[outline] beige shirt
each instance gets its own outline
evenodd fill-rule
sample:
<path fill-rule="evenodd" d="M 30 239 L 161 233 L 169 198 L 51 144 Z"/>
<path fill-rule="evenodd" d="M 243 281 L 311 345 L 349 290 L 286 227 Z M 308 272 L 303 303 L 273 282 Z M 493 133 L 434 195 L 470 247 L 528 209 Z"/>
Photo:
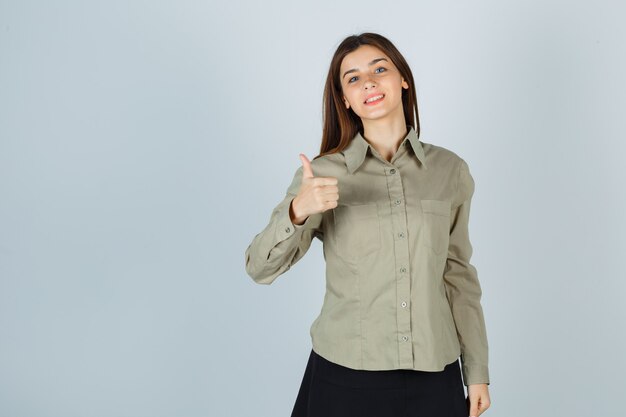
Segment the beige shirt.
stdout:
<path fill-rule="evenodd" d="M 408 133 L 389 163 L 358 132 L 344 152 L 322 156 L 310 162 L 315 176 L 329 176 L 338 178 L 339 198 L 337 208 L 312 215 L 301 225 L 294 225 L 289 216 L 290 202 L 299 192 L 303 168 L 299 166 L 283 200 L 274 208 L 267 226 L 255 236 L 245 253 L 245 269 L 257 284 L 270 284 L 305 255 L 314 236 L 323 242 L 323 252 L 326 263 L 326 293 L 320 313 L 310 327 L 313 349 L 328 360 L 353 369 L 366 370 L 409 369 L 427 371 L 439 371 L 461 356 L 464 384 L 489 383 L 487 334 L 480 300 L 482 293 L 476 269 L 470 262 L 472 251 L 468 230 L 471 200 L 474 190 L 474 182 L 466 162 L 455 153 L 442 147 L 420 141 L 412 126 L 407 126 Z"/>

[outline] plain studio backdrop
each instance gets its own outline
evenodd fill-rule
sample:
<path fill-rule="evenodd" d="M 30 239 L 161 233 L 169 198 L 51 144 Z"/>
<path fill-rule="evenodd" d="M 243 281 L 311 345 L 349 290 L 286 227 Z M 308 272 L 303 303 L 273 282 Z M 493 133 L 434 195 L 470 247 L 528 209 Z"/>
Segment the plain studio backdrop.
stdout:
<path fill-rule="evenodd" d="M 404 1 L 227 2 L 201 1 L 16 1 L 0 1 L 0 416 L 42 417 L 211 416 L 287 416 L 291 412 L 311 347 L 309 328 L 321 308 L 326 285 L 321 241 L 315 240 L 304 258 L 269 286 L 255 284 L 244 270 L 244 250 L 268 222 L 273 207 L 282 199 L 304 152 L 311 159 L 320 151 L 323 85 L 333 51 L 345 36 L 370 30 L 388 37 L 406 57 L 415 77 L 423 140 L 453 150 L 468 162 L 476 183 L 470 226 L 489 340 L 492 406 L 484 416 L 608 416 L 620 414 L 626 381 L 625 337 L 626 176 L 624 172 L 626 87 L 625 6 L 617 1 Z"/>

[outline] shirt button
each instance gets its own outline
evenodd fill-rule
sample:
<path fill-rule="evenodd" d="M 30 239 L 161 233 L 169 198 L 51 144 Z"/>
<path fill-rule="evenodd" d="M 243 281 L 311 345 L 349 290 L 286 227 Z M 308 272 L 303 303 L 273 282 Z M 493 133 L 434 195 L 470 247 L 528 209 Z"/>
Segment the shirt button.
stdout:
<path fill-rule="evenodd" d="M 286 227 L 285 231 L 288 233 L 289 233 L 291 229 L 289 228 L 291 227 Z"/>
<path fill-rule="evenodd" d="M 409 340 L 408 339 L 408 337 L 407 336 L 403 336 L 402 340 L 403 339 L 405 341 Z"/>
<path fill-rule="evenodd" d="M 402 202 L 401 201 L 400 199 L 396 199 L 395 202 L 396 205 L 398 205 Z"/>
<path fill-rule="evenodd" d="M 397 235 L 399 235 L 399 237 L 403 238 L 404 237 L 404 233 L 402 232 L 401 232 Z"/>
<path fill-rule="evenodd" d="M 402 302 L 401 306 L 402 304 L 402 307 L 406 307 L 407 303 L 406 302 Z"/>
<path fill-rule="evenodd" d="M 403 273 L 406 272 L 406 268 L 404 267 L 403 267 L 399 270 Z"/>
<path fill-rule="evenodd" d="M 389 172 L 392 174 L 396 173 L 395 172 L 395 169 L 392 168 L 392 170 L 391 168 Z"/>

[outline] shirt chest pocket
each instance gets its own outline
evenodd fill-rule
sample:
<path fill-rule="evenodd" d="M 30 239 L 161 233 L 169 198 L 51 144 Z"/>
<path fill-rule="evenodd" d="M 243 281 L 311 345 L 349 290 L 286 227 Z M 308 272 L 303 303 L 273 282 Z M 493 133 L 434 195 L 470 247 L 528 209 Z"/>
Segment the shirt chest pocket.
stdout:
<path fill-rule="evenodd" d="M 443 255 L 447 253 L 449 243 L 450 223 L 450 213 L 451 207 L 449 201 L 439 200 L 420 200 L 423 217 L 422 233 L 424 245 L 428 247 L 437 255 Z"/>
<path fill-rule="evenodd" d="M 379 250 L 381 246 L 381 239 L 380 222 L 376 203 L 372 204 L 350 205 L 352 206 L 340 205 L 333 209 L 334 216 L 334 220 L 336 251 L 339 256 L 347 260 L 356 261 Z"/>

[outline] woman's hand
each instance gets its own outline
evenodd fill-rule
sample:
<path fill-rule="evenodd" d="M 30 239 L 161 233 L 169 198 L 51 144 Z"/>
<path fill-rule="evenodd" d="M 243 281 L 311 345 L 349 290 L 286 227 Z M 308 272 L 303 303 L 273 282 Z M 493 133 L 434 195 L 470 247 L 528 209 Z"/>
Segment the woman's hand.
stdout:
<path fill-rule="evenodd" d="M 299 154 L 303 167 L 302 181 L 298 195 L 292 201 L 291 206 L 292 212 L 290 212 L 291 219 L 294 224 L 303 224 L 310 215 L 322 212 L 337 207 L 338 193 L 337 178 L 333 177 L 315 177 L 309 159 L 303 154 Z"/>
<path fill-rule="evenodd" d="M 470 417 L 478 417 L 489 407 L 491 403 L 488 390 L 488 385 L 483 383 L 481 384 L 470 384 L 468 387 L 468 397 L 466 400 L 468 403 L 470 411 Z"/>

